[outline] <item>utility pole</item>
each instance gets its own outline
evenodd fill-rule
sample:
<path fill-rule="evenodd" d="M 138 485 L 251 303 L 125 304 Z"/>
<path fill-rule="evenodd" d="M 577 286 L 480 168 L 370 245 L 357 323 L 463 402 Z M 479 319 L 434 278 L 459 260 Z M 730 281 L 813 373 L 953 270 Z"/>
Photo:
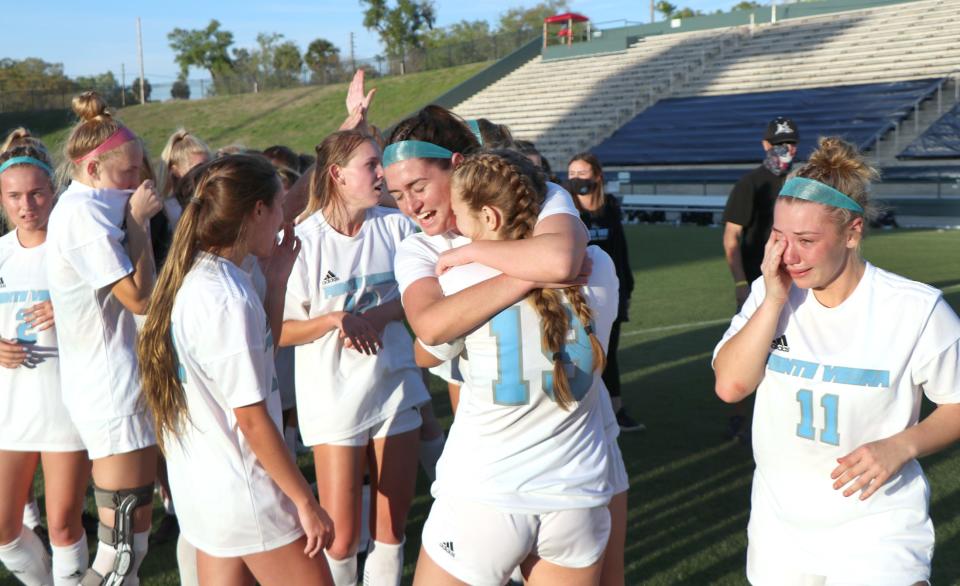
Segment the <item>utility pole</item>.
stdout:
<path fill-rule="evenodd" d="M 145 79 L 143 57 L 141 22 L 140 17 L 137 17 L 137 26 L 138 48 L 139 60 L 140 78 L 139 91 L 141 104 L 145 103 L 144 83 Z"/>
<path fill-rule="evenodd" d="M 121 107 L 125 107 L 125 65 L 123 62 L 121 65 Z"/>
<path fill-rule="evenodd" d="M 353 32 L 350 32 L 350 50 L 351 70 L 355 72 L 357 68 L 356 69 L 355 50 L 355 37 Z"/>
<path fill-rule="evenodd" d="M 651 24 L 655 22 L 655 0 L 650 0 L 650 22 Z"/>

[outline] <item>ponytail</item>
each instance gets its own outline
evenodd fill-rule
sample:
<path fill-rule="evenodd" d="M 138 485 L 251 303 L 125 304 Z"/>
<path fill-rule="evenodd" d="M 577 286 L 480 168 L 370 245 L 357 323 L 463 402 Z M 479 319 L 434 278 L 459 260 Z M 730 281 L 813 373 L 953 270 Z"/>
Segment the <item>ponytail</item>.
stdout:
<path fill-rule="evenodd" d="M 177 225 L 170 250 L 150 300 L 147 321 L 138 339 L 137 348 L 144 397 L 154 416 L 158 446 L 165 450 L 165 435 L 178 436 L 185 419 L 189 420 L 186 397 L 178 372 L 178 366 L 171 331 L 171 317 L 176 298 L 200 251 L 215 252 L 238 244 L 242 237 L 244 222 L 260 200 L 270 206 L 279 189 L 279 180 L 271 164 L 263 157 L 247 155 L 232 155 L 215 160 L 197 169 L 195 189 Z"/>

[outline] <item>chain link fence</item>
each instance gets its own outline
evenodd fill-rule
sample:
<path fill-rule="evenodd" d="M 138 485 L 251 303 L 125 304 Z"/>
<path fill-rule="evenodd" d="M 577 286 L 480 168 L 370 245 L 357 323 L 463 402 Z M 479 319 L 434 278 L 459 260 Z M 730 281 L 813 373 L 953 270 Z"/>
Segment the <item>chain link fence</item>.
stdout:
<path fill-rule="evenodd" d="M 499 59 L 509 54 L 539 35 L 541 31 L 519 31 L 478 38 L 467 42 L 438 44 L 410 48 L 368 58 L 351 58 L 342 56 L 314 72 L 305 66 L 298 71 L 284 72 L 234 72 L 211 79 L 193 79 L 185 80 L 189 100 L 201 99 L 215 95 L 231 95 L 307 86 L 341 83 L 349 81 L 356 69 L 365 68 L 369 77 L 407 74 Z M 8 90 L 0 83 L 0 113 L 70 109 L 71 98 L 82 91 L 93 89 L 99 92 L 111 106 L 118 107 L 139 103 L 139 86 L 122 88 L 118 85 L 110 87 L 79 87 L 76 83 L 61 84 L 55 87 Z M 175 84 L 180 96 L 184 96 L 183 82 L 151 80 L 148 73 L 147 78 L 150 87 L 148 101 L 164 101 L 172 99 Z"/>

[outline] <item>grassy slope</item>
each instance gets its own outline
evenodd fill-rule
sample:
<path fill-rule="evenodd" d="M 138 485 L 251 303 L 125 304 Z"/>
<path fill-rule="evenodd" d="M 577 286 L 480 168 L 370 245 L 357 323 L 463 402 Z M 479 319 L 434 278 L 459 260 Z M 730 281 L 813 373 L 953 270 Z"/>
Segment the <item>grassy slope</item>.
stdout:
<path fill-rule="evenodd" d="M 721 439 L 729 410 L 712 393 L 713 380 L 709 365 L 709 356 L 734 308 L 730 280 L 722 257 L 719 231 L 711 228 L 654 226 L 627 227 L 637 282 L 631 321 L 624 326 L 621 357 L 625 401 L 635 416 L 649 427 L 645 434 L 622 434 L 620 442 L 631 480 L 627 552 L 627 584 L 745 584 L 744 567 L 749 495 L 753 464 L 749 450 Z M 960 255 L 945 252 L 960 249 L 960 231 L 900 231 L 879 232 L 867 240 L 865 255 L 877 265 L 942 288 L 953 307 L 960 311 Z M 933 584 L 960 584 L 960 559 L 950 554 L 960 548 L 960 449 L 956 448 L 922 461 L 933 487 L 932 516 L 937 528 L 937 554 L 934 561 Z M 141 572 L 145 586 L 177 584 L 173 544 L 152 549 Z M 430 507 L 426 484 L 421 476 L 409 523 L 406 572 L 409 580 L 417 554 L 421 526 Z M 449 425 L 449 403 L 439 385 L 433 384 L 435 409 L 445 425 Z M 308 457 L 301 457 L 301 467 L 310 478 L 314 475 Z M 0 585 L 16 583 L 0 569 Z"/>
<path fill-rule="evenodd" d="M 197 101 L 153 103 L 128 107 L 119 111 L 118 116 L 132 129 L 145 138 L 149 151 L 154 158 L 158 157 L 167 138 L 176 128 L 183 126 L 204 139 L 213 148 L 235 143 L 261 149 L 276 144 L 285 144 L 297 151 L 312 153 L 316 144 L 325 136 L 338 128 L 345 116 L 344 101 L 347 83 L 328 86 L 298 88 L 264 93 L 217 97 Z M 384 129 L 486 67 L 490 63 L 480 63 L 402 76 L 393 76 L 372 80 L 368 85 L 379 89 L 371 110 L 371 122 Z M 69 117 L 61 111 L 35 114 L 3 114 L 0 118 L 0 132 L 21 124 L 38 130 L 49 147 L 58 152 L 69 127 Z"/>

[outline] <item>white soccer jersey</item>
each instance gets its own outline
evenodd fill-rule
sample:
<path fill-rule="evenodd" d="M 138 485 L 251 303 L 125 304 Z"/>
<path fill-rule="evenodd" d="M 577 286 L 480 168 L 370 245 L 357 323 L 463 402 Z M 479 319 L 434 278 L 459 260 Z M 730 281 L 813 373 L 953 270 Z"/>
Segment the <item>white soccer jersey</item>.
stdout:
<path fill-rule="evenodd" d="M 179 366 L 179 374 L 187 400 L 189 420 L 184 422 L 179 437 L 168 435 L 164 438 L 170 486 L 183 533 L 190 543 L 212 556 L 233 557 L 271 550 L 292 542 L 303 534 L 294 504 L 285 496 L 263 467 L 239 427 L 233 410 L 263 401 L 278 432 L 282 434 L 280 394 L 274 371 L 274 346 L 263 305 L 254 289 L 250 274 L 223 257 L 201 252 L 177 294 L 171 318 L 173 339 Z"/>
<path fill-rule="evenodd" d="M 421 278 L 436 277 L 436 265 L 441 254 L 446 251 L 470 243 L 470 239 L 452 232 L 433 236 L 429 236 L 423 233 L 417 233 L 405 239 L 397 251 L 396 258 L 396 277 L 401 297 L 408 286 Z M 545 200 L 538 217 L 538 222 L 552 215 L 562 213 L 572 215 L 579 219 L 579 214 L 569 193 L 560 186 L 553 183 L 547 183 L 548 188 Z"/>
<path fill-rule="evenodd" d="M 573 363 L 568 372 L 571 389 L 577 401 L 564 411 L 552 398 L 553 361 L 542 343 L 540 318 L 529 301 L 523 300 L 504 310 L 464 339 L 428 349 L 439 358 L 447 360 L 464 352 L 469 356 L 467 383 L 462 386 L 459 406 L 437 469 L 437 479 L 432 488 L 434 496 L 448 495 L 474 500 L 509 512 L 536 513 L 606 505 L 613 493 L 608 474 L 609 463 L 604 407 L 598 394 L 604 391 L 600 370 L 594 368 L 589 337 L 574 313 L 565 349 Z M 582 289 L 594 314 L 593 326 L 602 343 L 606 344 L 617 311 L 618 283 L 611 258 L 597 247 L 587 248 L 594 265 L 588 285 Z M 497 272 L 477 264 L 453 268 L 439 279 L 446 295 L 490 278 Z"/>
<path fill-rule="evenodd" d="M 341 440 L 369 428 L 399 412 L 425 403 L 430 398 L 414 359 L 411 338 L 401 321 L 389 322 L 382 335 L 383 347 L 376 355 L 368 356 L 354 349 L 345 349 L 336 328 L 312 343 L 296 346 L 295 361 L 296 400 L 300 430 L 306 444 L 313 445 Z M 297 226 L 296 231 L 302 243 L 302 248 L 289 280 L 284 312 L 284 320 L 304 320 L 338 311 L 359 314 L 399 298 L 393 261 L 399 242 L 414 232 L 414 224 L 394 209 L 376 207 L 369 210 L 358 234 L 352 237 L 339 233 L 328 224 L 321 212 L 316 212 Z"/>
<path fill-rule="evenodd" d="M 0 338 L 18 343 L 29 350 L 26 363 L 13 369 L 0 368 L 0 433 L 0 450 L 27 451 L 76 451 L 85 449 L 63 403 L 60 389 L 59 362 L 55 327 L 37 332 L 25 320 L 24 313 L 36 304 L 49 300 L 45 264 L 46 243 L 26 249 L 20 243 L 15 230 L 0 238 Z"/>
<path fill-rule="evenodd" d="M 109 286 L 132 272 L 133 268 L 125 247 L 126 234 L 122 228 L 129 191 L 94 189 L 74 181 L 58 199 L 49 219 L 47 245 L 47 274 L 50 292 L 56 314 L 63 397 L 72 419 L 78 424 L 114 419 L 142 412 L 145 408 L 140 401 L 140 382 L 135 351 L 136 327 L 134 317 L 111 292 Z"/>
<path fill-rule="evenodd" d="M 757 392 L 753 423 L 753 440 L 756 463 L 749 530 L 750 543 L 786 553 L 798 570 L 840 581 L 873 584 L 912 583 L 929 568 L 935 536 L 928 515 L 929 487 L 917 461 L 911 461 L 867 501 L 833 490 L 830 475 L 839 458 L 868 442 L 890 437 L 918 422 L 922 392 L 934 403 L 960 403 L 960 321 L 937 290 L 868 265 L 854 292 L 837 308 L 822 307 L 811 291 L 793 287 L 781 314 L 764 375 Z M 755 281 L 750 296 L 717 347 L 714 354 L 747 323 L 766 294 L 762 278 Z"/>

